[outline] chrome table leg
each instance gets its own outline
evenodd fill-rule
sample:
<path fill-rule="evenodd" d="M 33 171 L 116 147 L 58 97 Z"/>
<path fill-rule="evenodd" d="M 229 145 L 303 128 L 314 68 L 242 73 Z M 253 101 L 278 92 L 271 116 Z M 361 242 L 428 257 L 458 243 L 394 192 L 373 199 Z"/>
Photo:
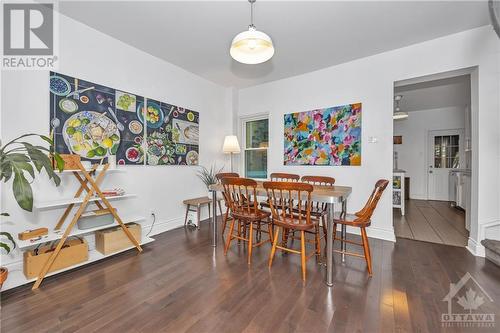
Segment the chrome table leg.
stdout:
<path fill-rule="evenodd" d="M 217 204 L 217 193 L 216 191 L 212 191 L 212 218 L 212 233 L 213 231 L 212 238 L 212 246 L 215 247 L 217 246 L 218 237 L 217 228 L 217 214 L 216 210 Z"/>
<path fill-rule="evenodd" d="M 341 257 L 341 261 L 344 262 L 345 262 L 346 255 L 345 254 L 347 248 L 346 243 L 347 242 L 341 241 L 341 250 L 342 252 Z M 341 227 L 341 237 L 342 239 L 346 239 L 346 225 L 342 224 Z M 342 202 L 342 215 L 345 219 L 346 212 L 347 214 L 346 209 L 347 201 L 345 200 L 343 201 Z"/>
<path fill-rule="evenodd" d="M 327 234 L 326 267 L 326 281 L 327 286 L 333 286 L 333 229 L 334 207 L 334 203 L 328 203 L 327 229 Z"/>

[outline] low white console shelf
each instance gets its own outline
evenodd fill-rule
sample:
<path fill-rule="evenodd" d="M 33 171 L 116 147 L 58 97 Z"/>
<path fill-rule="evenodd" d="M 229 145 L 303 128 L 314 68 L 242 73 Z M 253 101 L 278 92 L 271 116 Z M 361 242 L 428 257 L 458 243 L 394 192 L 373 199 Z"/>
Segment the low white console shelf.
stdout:
<path fill-rule="evenodd" d="M 53 252 L 43 266 L 37 278 L 29 280 L 25 282 L 36 281 L 31 289 L 37 289 L 45 277 L 52 275 L 91 263 L 122 252 L 135 248 L 140 252 L 142 251 L 142 245 L 150 243 L 155 240 L 144 234 L 140 239 L 135 239 L 134 235 L 124 226 L 127 223 L 144 221 L 144 217 L 140 216 L 130 216 L 121 218 L 110 202 L 137 197 L 133 194 L 127 194 L 119 196 L 105 196 L 102 192 L 99 186 L 107 172 L 126 172 L 122 169 L 116 169 L 108 170 L 110 165 L 106 164 L 99 166 L 95 165 L 90 169 L 86 169 L 80 164 L 80 169 L 74 170 L 66 170 L 62 173 L 72 173 L 80 185 L 73 198 L 35 202 L 34 207 L 38 210 L 55 209 L 66 207 L 54 230 L 50 230 L 47 235 L 30 240 L 18 241 L 18 248 L 24 251 L 29 250 L 44 243 L 57 242 Z M 49 272 L 51 266 L 54 262 L 68 237 L 75 236 L 82 236 L 92 234 L 97 231 L 112 227 L 118 225 L 120 226 L 130 241 L 130 246 L 113 253 L 105 255 L 94 249 L 89 251 L 88 260 L 60 270 Z M 88 229 L 79 229 L 76 224 L 82 214 L 90 203 L 95 204 L 99 209 L 107 211 L 113 215 L 115 223 Z M 69 223 L 66 224 L 66 220 L 74 207 L 76 210 L 75 214 L 69 219 Z"/>

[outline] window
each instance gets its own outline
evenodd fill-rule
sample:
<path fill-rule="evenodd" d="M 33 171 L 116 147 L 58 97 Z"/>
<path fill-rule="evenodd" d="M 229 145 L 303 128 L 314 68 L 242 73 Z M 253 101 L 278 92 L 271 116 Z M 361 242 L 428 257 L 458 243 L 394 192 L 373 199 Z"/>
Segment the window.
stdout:
<path fill-rule="evenodd" d="M 459 168 L 459 135 L 449 135 L 445 136 L 434 136 L 434 168 Z"/>
<path fill-rule="evenodd" d="M 267 161 L 269 137 L 268 132 L 268 118 L 263 119 L 244 120 L 243 122 L 244 154 L 244 165 L 245 177 L 250 178 L 267 178 Z"/>

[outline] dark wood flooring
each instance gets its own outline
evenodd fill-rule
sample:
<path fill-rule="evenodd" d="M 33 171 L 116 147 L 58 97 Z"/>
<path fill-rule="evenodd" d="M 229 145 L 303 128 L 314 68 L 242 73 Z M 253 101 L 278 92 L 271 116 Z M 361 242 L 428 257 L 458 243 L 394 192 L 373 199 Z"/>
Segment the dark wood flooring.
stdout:
<path fill-rule="evenodd" d="M 467 245 L 469 233 L 465 228 L 465 212 L 450 206 L 449 202 L 441 201 L 413 200 L 407 200 L 405 216 L 402 216 L 399 209 L 395 209 L 393 214 L 395 234 L 399 237 L 442 244 L 465 247 Z"/>
<path fill-rule="evenodd" d="M 302 284 L 300 270 L 300 256 L 278 254 L 270 271 L 267 266 L 269 245 L 255 249 L 251 268 L 246 265 L 246 249 L 234 245 L 225 258 L 222 245 L 214 250 L 210 245 L 208 224 L 203 224 L 201 231 L 178 229 L 156 236 L 156 242 L 146 246 L 144 253 L 138 255 L 132 250 L 91 265 L 45 279 L 40 290 L 33 292 L 26 286 L 2 293 L 1 308 L 1 332 L 437 332 L 442 331 L 498 332 L 498 328 L 467 329 L 463 328 L 441 328 L 441 313 L 446 312 L 447 306 L 442 300 L 448 292 L 450 282 L 456 282 L 469 271 L 496 303 L 487 302 L 480 307 L 482 311 L 500 316 L 500 268 L 483 259 L 472 256 L 466 249 L 399 238 L 396 243 L 371 239 L 374 268 L 374 275 L 369 279 L 362 259 L 349 257 L 344 265 L 335 254 L 335 286 L 328 289 L 324 283 L 324 268 L 311 260 L 308 264 L 307 282 Z"/>

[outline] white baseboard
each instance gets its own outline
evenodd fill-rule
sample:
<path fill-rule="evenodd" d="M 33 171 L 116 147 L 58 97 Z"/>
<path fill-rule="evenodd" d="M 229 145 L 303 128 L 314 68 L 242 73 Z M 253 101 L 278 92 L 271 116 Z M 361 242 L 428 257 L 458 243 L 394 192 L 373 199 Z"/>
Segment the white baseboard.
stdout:
<path fill-rule="evenodd" d="M 466 247 L 469 252 L 475 256 L 484 257 L 485 257 L 485 249 L 483 245 L 479 243 L 478 243 L 473 239 L 469 237 L 468 239 L 468 243 Z"/>
<path fill-rule="evenodd" d="M 396 238 L 394 233 L 394 229 L 384 229 L 371 226 L 366 228 L 367 233 L 368 237 L 373 238 L 384 240 L 392 242 L 396 242 Z M 352 227 L 347 226 L 347 233 L 353 234 L 360 235 L 360 228 Z M 338 226 L 338 230 L 340 230 L 340 226 Z"/>
<path fill-rule="evenodd" d="M 184 222 L 184 217 L 178 217 L 173 219 L 160 221 L 160 220 L 156 221 L 154 224 L 153 228 L 151 229 L 152 224 L 146 225 L 142 225 L 142 232 L 145 234 L 149 233 L 149 236 L 153 236 L 173 229 L 183 226 Z"/>
<path fill-rule="evenodd" d="M 484 246 L 480 242 L 480 241 L 488 237 L 488 230 L 500 227 L 500 220 L 496 219 L 492 219 L 494 220 L 487 221 L 479 224 L 479 241 L 477 241 L 469 237 L 467 246 L 466 247 L 469 251 L 473 255 L 481 257 L 485 257 L 485 250 Z"/>

